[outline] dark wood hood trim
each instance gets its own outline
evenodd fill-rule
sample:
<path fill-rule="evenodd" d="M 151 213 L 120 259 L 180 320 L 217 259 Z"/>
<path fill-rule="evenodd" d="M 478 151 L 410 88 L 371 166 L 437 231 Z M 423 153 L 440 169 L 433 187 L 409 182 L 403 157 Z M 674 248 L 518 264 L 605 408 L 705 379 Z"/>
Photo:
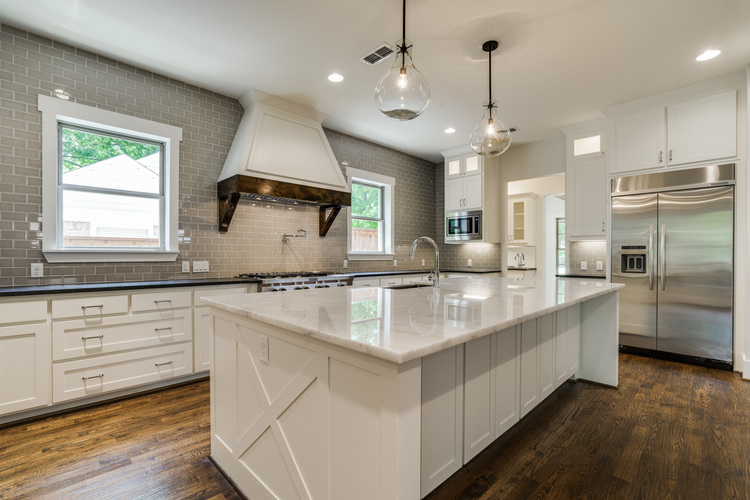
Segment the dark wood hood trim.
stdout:
<path fill-rule="evenodd" d="M 342 207 L 351 205 L 351 193 L 284 182 L 242 175 L 235 175 L 217 183 L 219 233 L 227 232 L 238 203 L 244 194 L 249 194 L 288 200 L 297 200 L 309 205 L 315 205 L 320 207 L 319 223 L 319 233 L 321 237 L 325 236 Z M 326 217 L 326 209 L 331 209 L 330 214 Z"/>

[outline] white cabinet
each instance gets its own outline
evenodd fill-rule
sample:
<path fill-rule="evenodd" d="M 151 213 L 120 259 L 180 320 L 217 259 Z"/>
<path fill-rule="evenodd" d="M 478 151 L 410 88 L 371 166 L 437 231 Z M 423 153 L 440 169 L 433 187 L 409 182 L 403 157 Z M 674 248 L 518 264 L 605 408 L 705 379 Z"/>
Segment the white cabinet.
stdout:
<path fill-rule="evenodd" d="M 421 460 L 420 480 L 422 498 L 458 470 L 463 464 L 463 411 L 464 405 L 463 388 L 464 384 L 463 377 L 464 370 L 463 363 L 464 351 L 462 344 L 422 358 Z"/>
<path fill-rule="evenodd" d="M 212 354 L 213 334 L 210 325 L 210 307 L 202 304 L 201 299 L 204 297 L 209 297 L 213 296 L 243 294 L 248 292 L 248 286 L 227 286 L 207 287 L 193 292 L 194 297 L 192 302 L 196 305 L 193 310 L 193 320 L 194 334 L 193 338 L 194 356 L 194 372 L 209 371 L 211 364 Z"/>
<path fill-rule="evenodd" d="M 445 163 L 446 167 L 445 176 L 447 180 L 457 178 L 468 175 L 479 174 L 482 172 L 482 163 L 479 156 L 473 153 L 465 153 L 447 158 Z"/>
<path fill-rule="evenodd" d="M 580 352 L 580 304 L 577 304 L 557 312 L 555 340 L 555 387 L 558 387 L 568 379 L 576 374 L 579 368 Z"/>
<path fill-rule="evenodd" d="M 566 238 L 574 240 L 578 238 L 593 239 L 603 239 L 606 235 L 606 226 L 609 190 L 607 186 L 605 158 L 568 163 L 566 178 Z"/>
<path fill-rule="evenodd" d="M 472 175 L 455 179 L 446 179 L 445 186 L 445 211 L 476 210 L 482 208 L 482 182 L 483 180 L 481 175 Z"/>
<path fill-rule="evenodd" d="M 445 159 L 444 211 L 447 213 L 474 210 L 482 210 L 482 239 L 470 242 L 501 243 L 501 228 L 505 207 L 501 207 L 499 194 L 501 190 L 499 161 L 497 157 L 483 158 L 476 155 L 469 149 L 464 147 L 442 152 Z M 470 244 L 469 242 L 453 241 L 445 241 L 451 244 Z"/>
<path fill-rule="evenodd" d="M 554 391 L 556 387 L 555 382 L 556 331 L 555 326 L 556 313 L 551 313 L 534 320 L 530 320 L 522 323 L 520 339 L 521 344 L 520 365 L 520 416 L 523 417 Z"/>
<path fill-rule="evenodd" d="M 532 193 L 521 195 L 515 195 L 508 198 L 508 226 L 509 230 L 508 239 L 508 243 L 513 245 L 534 246 L 535 238 L 535 202 L 536 194 Z"/>
<path fill-rule="evenodd" d="M 601 148 L 590 147 L 589 142 L 600 145 L 607 139 L 604 119 L 598 119 L 565 128 L 567 151 L 565 212 L 566 216 L 566 240 L 574 240 L 606 239 L 606 224 L 609 200 L 609 191 L 606 175 L 606 163 L 608 154 Z M 576 151 L 578 141 L 582 141 L 581 151 Z"/>
<path fill-rule="evenodd" d="M 737 90 L 729 90 L 674 102 L 667 105 L 611 117 L 609 125 L 610 134 L 608 171 L 610 175 L 618 175 L 623 173 L 723 159 L 735 157 L 737 153 Z"/>
<path fill-rule="evenodd" d="M 0 329 L 0 382 L 0 415 L 26 410 L 47 405 L 49 401 L 50 383 L 50 327 L 48 319 L 47 300 L 34 300 L 25 302 L 0 303 L 0 315 L 3 325 Z"/>

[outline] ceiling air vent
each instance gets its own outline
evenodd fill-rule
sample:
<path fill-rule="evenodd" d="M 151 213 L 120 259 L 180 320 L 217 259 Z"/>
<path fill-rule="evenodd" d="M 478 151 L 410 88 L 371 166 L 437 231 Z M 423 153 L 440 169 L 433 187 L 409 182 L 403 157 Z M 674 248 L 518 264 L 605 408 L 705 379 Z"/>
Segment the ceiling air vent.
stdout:
<path fill-rule="evenodd" d="M 368 65 L 375 65 L 381 62 L 395 52 L 394 51 L 393 47 L 386 43 L 384 43 L 362 56 L 361 60 Z"/>

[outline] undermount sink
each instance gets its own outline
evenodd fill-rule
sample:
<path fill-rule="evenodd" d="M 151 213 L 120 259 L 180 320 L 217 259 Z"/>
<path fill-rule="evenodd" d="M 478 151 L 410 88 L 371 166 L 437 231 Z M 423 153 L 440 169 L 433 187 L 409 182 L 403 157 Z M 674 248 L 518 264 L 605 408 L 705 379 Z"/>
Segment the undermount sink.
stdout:
<path fill-rule="evenodd" d="M 398 290 L 396 289 L 408 289 L 424 287 L 429 287 L 434 286 L 430 283 L 410 283 L 408 284 L 401 284 L 382 286 L 381 288 Z"/>

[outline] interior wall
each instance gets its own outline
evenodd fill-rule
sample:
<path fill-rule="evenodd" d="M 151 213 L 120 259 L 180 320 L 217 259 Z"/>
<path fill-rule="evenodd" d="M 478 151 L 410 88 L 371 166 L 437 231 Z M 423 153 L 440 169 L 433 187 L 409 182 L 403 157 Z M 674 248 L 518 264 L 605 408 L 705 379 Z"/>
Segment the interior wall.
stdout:
<path fill-rule="evenodd" d="M 342 210 L 326 238 L 318 237 L 318 212 L 317 208 L 240 203 L 228 232 L 218 233 L 216 183 L 244 110 L 238 100 L 0 23 L 0 141 L 0 286 L 158 280 L 195 277 L 226 277 L 249 271 L 310 270 L 341 272 L 346 255 L 346 210 Z M 39 224 L 42 211 L 41 116 L 37 108 L 37 96 L 62 87 L 79 103 L 176 126 L 183 130 L 180 158 L 179 204 L 180 254 L 175 263 L 100 263 L 46 264 L 41 251 L 41 233 L 34 225 Z M 421 270 L 421 257 L 429 268 L 434 258 L 426 247 L 421 247 L 414 263 L 407 260 L 410 243 L 420 235 L 434 236 L 436 164 L 330 130 L 325 130 L 338 161 L 348 160 L 351 166 L 396 177 L 395 240 L 398 269 Z M 349 263 L 348 271 L 394 270 L 393 261 Z M 209 273 L 181 273 L 181 262 L 202 259 L 209 262 Z M 44 262 L 44 278 L 29 278 L 30 263 Z M 307 238 L 293 238 L 286 244 L 281 243 L 283 233 L 295 233 L 298 228 L 307 229 Z"/>

